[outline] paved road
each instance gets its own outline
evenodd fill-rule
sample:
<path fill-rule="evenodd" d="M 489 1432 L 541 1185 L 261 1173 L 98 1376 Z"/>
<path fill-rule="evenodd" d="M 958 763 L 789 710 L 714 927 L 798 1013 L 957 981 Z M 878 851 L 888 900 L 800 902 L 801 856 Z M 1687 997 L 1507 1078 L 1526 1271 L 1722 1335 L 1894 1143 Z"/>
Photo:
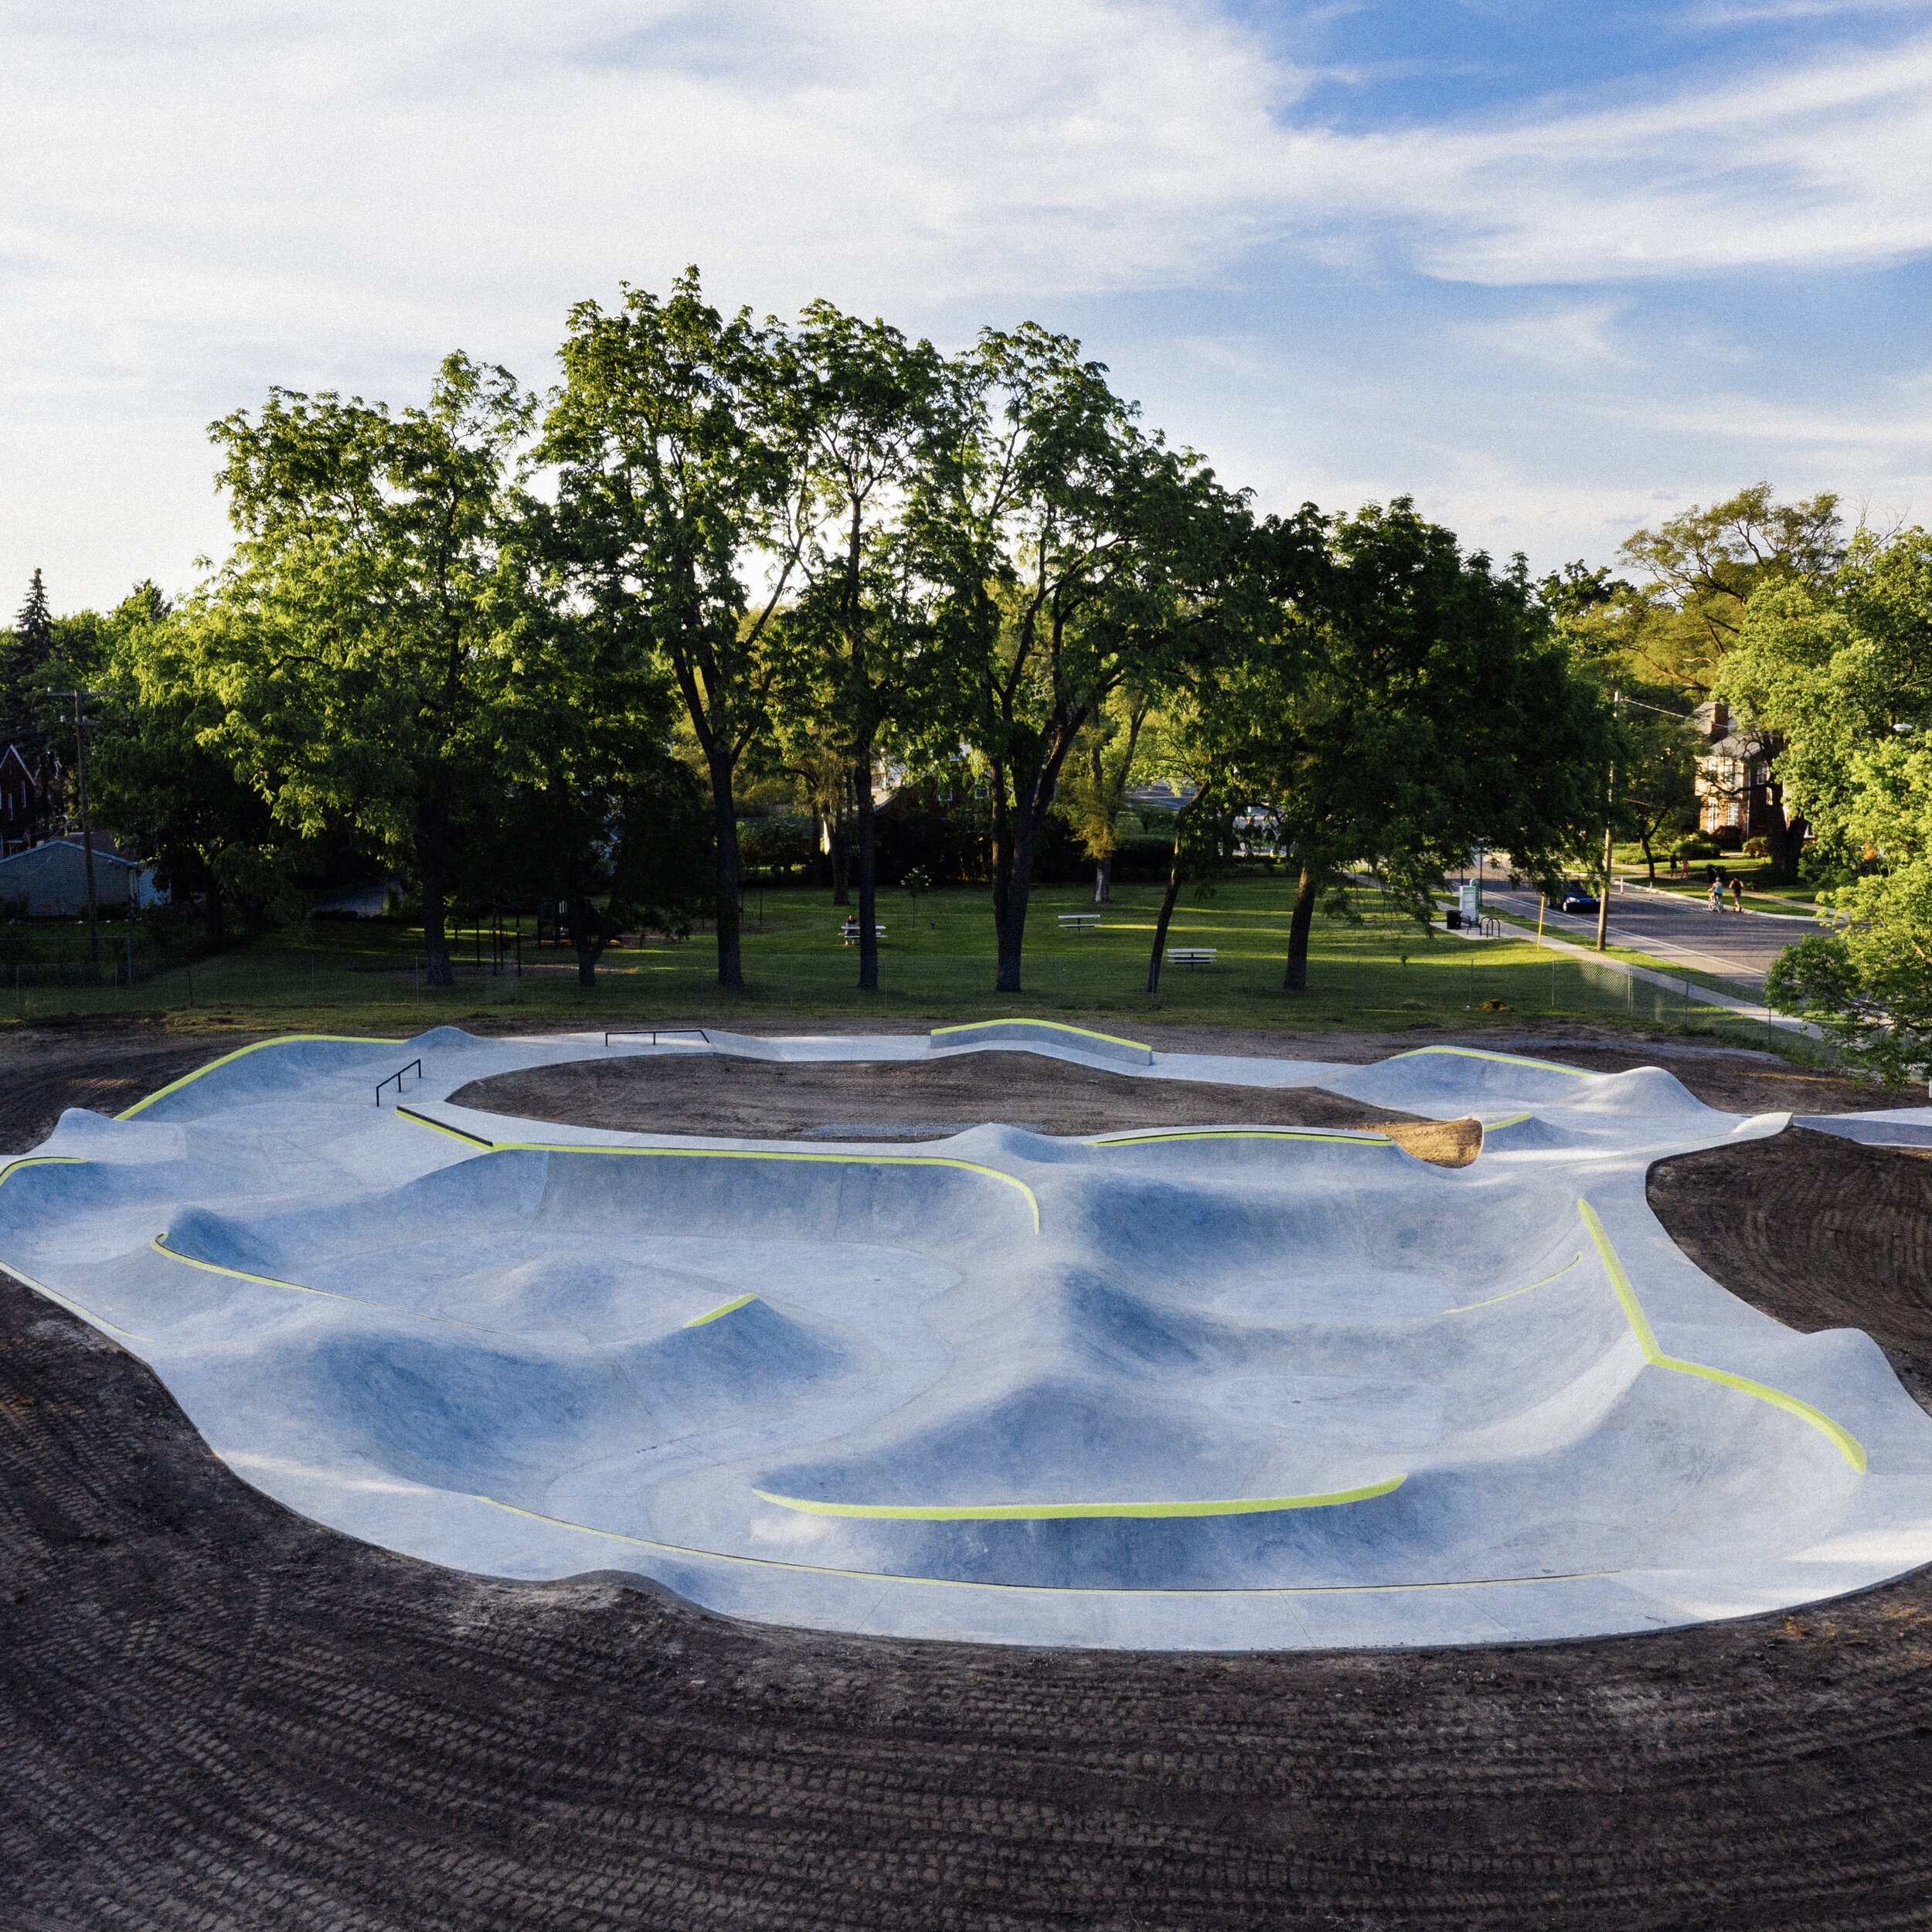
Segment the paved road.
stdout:
<path fill-rule="evenodd" d="M 1646 951 L 1658 958 L 1691 969 L 1760 985 L 1767 966 L 1786 947 L 1820 930 L 1811 918 L 1754 913 L 1713 914 L 1703 901 L 1621 886 L 1612 898 L 1608 935 L 1611 944 Z M 1505 873 L 1485 869 L 1484 900 L 1495 908 L 1534 920 L 1539 906 L 1535 891 L 1509 887 Z M 1595 917 L 1572 918 L 1552 910 L 1546 915 L 1546 930 L 1563 937 L 1594 944 Z"/>

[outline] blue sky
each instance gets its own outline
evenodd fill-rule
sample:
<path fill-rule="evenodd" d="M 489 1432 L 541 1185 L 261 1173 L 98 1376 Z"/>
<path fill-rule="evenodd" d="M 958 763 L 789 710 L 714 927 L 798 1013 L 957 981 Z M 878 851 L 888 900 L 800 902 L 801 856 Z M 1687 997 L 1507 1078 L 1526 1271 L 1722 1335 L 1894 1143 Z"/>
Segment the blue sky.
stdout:
<path fill-rule="evenodd" d="M 226 539 L 204 426 L 276 383 L 413 400 L 442 352 L 460 345 L 543 385 L 567 304 L 700 264 L 716 297 L 784 313 L 819 294 L 950 343 L 1025 315 L 1080 335 L 1155 422 L 1273 508 L 1410 495 L 1475 547 L 1607 562 L 1631 529 L 1762 477 L 1789 494 L 1832 487 L 1878 521 L 1932 516 L 1927 353 L 1932 308 L 1932 35 L 1918 0 L 0 0 L 0 598 L 42 565 L 58 606 L 110 600 L 143 574 L 179 590 Z"/>

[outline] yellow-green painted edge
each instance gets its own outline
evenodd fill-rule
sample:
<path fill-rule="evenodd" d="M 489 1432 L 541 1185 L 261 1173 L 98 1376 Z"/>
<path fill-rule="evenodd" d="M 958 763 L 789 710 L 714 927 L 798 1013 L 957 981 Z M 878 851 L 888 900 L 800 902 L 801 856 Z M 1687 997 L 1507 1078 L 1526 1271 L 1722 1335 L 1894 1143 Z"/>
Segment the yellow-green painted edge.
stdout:
<path fill-rule="evenodd" d="M 1530 1291 L 1560 1278 L 1583 1260 L 1582 1253 L 1579 1250 L 1564 1267 L 1551 1274 L 1521 1287 L 1472 1304 L 1462 1304 L 1447 1312 L 1464 1312 L 1492 1305 Z"/>
<path fill-rule="evenodd" d="M 1859 1440 L 1823 1412 L 1782 1390 L 1733 1372 L 1672 1356 L 1661 1349 L 1627 1274 L 1592 1204 L 1580 1196 L 1579 1210 L 1648 1364 L 1701 1378 L 1739 1391 L 1789 1413 L 1827 1435 L 1854 1470 L 1864 1474 L 1868 1466 L 1866 1453 Z"/>
<path fill-rule="evenodd" d="M 326 1298 L 340 1299 L 367 1306 L 384 1307 L 366 1298 L 337 1291 L 324 1290 L 215 1263 L 188 1255 L 168 1246 L 165 1231 L 151 1240 L 151 1248 L 171 1260 L 199 1270 L 258 1284 Z"/>
<path fill-rule="evenodd" d="M 277 1037 L 250 1043 L 214 1060 L 192 1072 L 168 1084 L 128 1107 L 115 1117 L 124 1121 L 131 1119 L 151 1106 L 219 1069 L 251 1053 L 272 1047 L 298 1043 L 342 1043 L 402 1045 L 406 1042 L 372 1037 L 298 1034 Z"/>
<path fill-rule="evenodd" d="M 88 1165 L 84 1157 L 67 1156 L 31 1155 L 15 1159 L 0 1167 L 0 1185 L 17 1171 L 30 1167 L 48 1165 Z"/>
<path fill-rule="evenodd" d="M 1474 1590 L 1522 1584 L 1546 1584 L 1595 1580 L 1623 1573 L 1612 1570 L 1390 1584 L 1346 1584 L 1296 1587 L 1247 1586 L 1213 1590 L 1104 1589 L 1089 1587 L 1014 1584 L 861 1570 L 671 1544 L 564 1519 L 472 1492 L 472 1498 L 497 1509 L 546 1525 L 674 1556 L 706 1560 L 727 1564 L 889 1584 L 902 1583 L 933 1588 L 1042 1596 L 1232 1596 L 1276 1597 L 1295 1596 L 1389 1594 L 1413 1592 Z"/>
<path fill-rule="evenodd" d="M 711 1323 L 757 1301 L 760 1298 L 754 1293 L 745 1294 L 719 1305 L 692 1319 L 682 1325 L 688 1329 Z"/>
<path fill-rule="evenodd" d="M 447 1136 L 485 1150 L 493 1150 L 498 1144 L 470 1131 L 439 1121 L 413 1109 L 399 1104 L 393 1110 L 395 1114 Z"/>
<path fill-rule="evenodd" d="M 1019 1026 L 1057 1032 L 1133 1048 L 1138 1051 L 1151 1053 L 1154 1050 L 1148 1044 L 1060 1022 L 1014 1017 L 1007 1019 L 957 1023 L 931 1029 L 929 1037 L 936 1039 L 964 1031 L 976 1031 L 1000 1026 Z"/>
<path fill-rule="evenodd" d="M 1404 1474 L 1376 1483 L 1340 1492 L 1286 1497 L 1196 1501 L 911 1505 L 838 1503 L 801 1498 L 755 1490 L 760 1499 L 788 1509 L 821 1516 L 873 1520 L 906 1520 L 927 1522 L 1202 1518 L 1241 1515 L 1333 1506 L 1366 1501 L 1391 1493 L 1406 1479 Z"/>
<path fill-rule="evenodd" d="M 1359 1146 L 1388 1146 L 1394 1144 L 1386 1135 L 1331 1133 L 1315 1130 L 1221 1128 L 1187 1131 L 1128 1131 L 1096 1138 L 1084 1142 L 1091 1148 L 1107 1148 L 1179 1141 L 1229 1139 L 1284 1139 L 1323 1141 Z"/>
<path fill-rule="evenodd" d="M 1478 1122 L 1485 1136 L 1521 1124 L 1533 1117 L 1532 1112 L 1526 1111 L 1492 1122 Z"/>
<path fill-rule="evenodd" d="M 1437 1044 L 1410 1050 L 1393 1058 L 1402 1059 L 1431 1055 L 1446 1055 L 1467 1057 L 1558 1073 L 1583 1080 L 1592 1080 L 1600 1077 L 1591 1070 L 1577 1068 L 1519 1056 L 1444 1044 Z"/>
<path fill-rule="evenodd" d="M 319 1298 L 342 1300 L 398 1319 L 458 1328 L 475 1333 L 515 1338 L 515 1332 L 464 1321 L 454 1317 L 427 1314 L 345 1292 L 328 1290 L 243 1270 L 187 1255 L 168 1246 L 166 1232 L 152 1239 L 151 1248 L 169 1259 L 196 1269 L 255 1284 Z"/>
<path fill-rule="evenodd" d="M 529 1151 L 556 1155 L 725 1160 L 742 1160 L 957 1169 L 995 1179 L 1020 1192 L 1029 1203 L 1034 1232 L 1040 1231 L 1039 1204 L 1033 1189 L 1018 1177 L 983 1164 L 950 1157 L 872 1155 L 751 1149 L 482 1141 L 459 1130 L 444 1127 L 424 1115 L 399 1108 L 403 1117 L 475 1144 L 490 1152 Z"/>

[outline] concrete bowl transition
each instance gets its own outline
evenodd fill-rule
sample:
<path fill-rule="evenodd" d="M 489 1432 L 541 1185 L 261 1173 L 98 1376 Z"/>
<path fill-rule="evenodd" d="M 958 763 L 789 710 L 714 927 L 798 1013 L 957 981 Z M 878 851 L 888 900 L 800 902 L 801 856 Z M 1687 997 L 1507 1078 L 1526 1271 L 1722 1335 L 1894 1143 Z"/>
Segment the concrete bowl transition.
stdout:
<path fill-rule="evenodd" d="M 508 1578 L 624 1573 L 730 1616 L 859 1632 L 1041 1645 L 1228 1649 L 1518 1641 L 1634 1631 L 1798 1604 L 1874 1583 L 1932 1560 L 1932 1426 L 1863 1334 L 1791 1332 L 1721 1289 L 1675 1248 L 1645 1204 L 1645 1172 L 1660 1157 L 1781 1131 L 1786 1117 L 1716 1113 L 1655 1067 L 1608 1076 L 1475 1050 L 1433 1046 L 1368 1066 L 1171 1053 L 1036 1022 L 903 1036 L 758 1040 L 720 1034 L 485 1040 L 443 1028 L 406 1043 L 298 1038 L 243 1049 L 114 1119 L 72 1110 L 42 1148 L 0 1171 L 0 1262 L 148 1362 L 235 1473 L 311 1519 L 416 1558 Z M 1053 1138 L 992 1122 L 923 1146 L 641 1136 L 481 1114 L 447 1097 L 482 1077 L 573 1060 L 670 1054 L 870 1062 L 1018 1050 L 1146 1078 L 1328 1091 L 1431 1118 L 1480 1117 L 1482 1151 L 1461 1169 L 1428 1165 L 1376 1132 L 1241 1127 Z"/>

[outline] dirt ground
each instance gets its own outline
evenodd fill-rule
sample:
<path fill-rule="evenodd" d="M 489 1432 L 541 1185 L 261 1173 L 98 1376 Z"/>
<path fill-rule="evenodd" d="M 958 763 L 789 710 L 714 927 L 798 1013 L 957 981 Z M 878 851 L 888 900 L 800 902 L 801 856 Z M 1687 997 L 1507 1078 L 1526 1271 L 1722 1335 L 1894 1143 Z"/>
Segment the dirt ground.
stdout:
<path fill-rule="evenodd" d="M 522 1928 L 1236 1928 L 1900 1927 L 1932 1925 L 1932 1572 L 1811 1611 L 1632 1639 L 1505 1648 L 1216 1658 L 1026 1651 L 824 1637 L 734 1624 L 605 1580 L 523 1587 L 447 1573 L 339 1538 L 260 1498 L 222 1468 L 148 1371 L 19 1285 L 0 1279 L 0 1923 L 9 1928 L 181 1928 L 182 1932 L 522 1932 Z M 1726 1285 L 1798 1328 L 1856 1321 L 1924 1389 L 1932 1338 L 1926 1262 L 1932 1162 L 1797 1132 L 1666 1163 L 1652 1175 L 1652 1199 L 1672 1232 Z M 0 1043 L 0 1104 L 10 1145 L 66 1104 L 107 1106 L 238 1043 L 94 1038 L 23 1056 Z M 1669 1063 L 1706 1098 L 1784 1077 L 1753 1062 Z"/>

